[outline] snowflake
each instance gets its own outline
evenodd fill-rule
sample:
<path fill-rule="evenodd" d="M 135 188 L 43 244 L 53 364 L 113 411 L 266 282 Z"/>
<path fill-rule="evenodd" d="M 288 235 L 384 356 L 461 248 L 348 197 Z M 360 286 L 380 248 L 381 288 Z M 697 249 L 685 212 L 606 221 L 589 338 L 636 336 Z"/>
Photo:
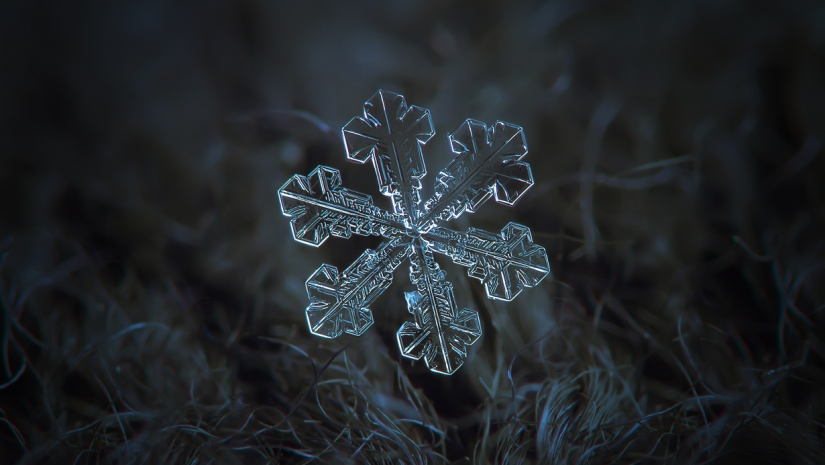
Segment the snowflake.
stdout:
<path fill-rule="evenodd" d="M 348 160 L 360 163 L 372 161 L 381 193 L 391 199 L 393 211 L 386 211 L 374 206 L 371 196 L 343 188 L 339 170 L 320 165 L 307 176 L 295 175 L 278 190 L 282 212 L 290 218 L 293 236 L 297 242 L 318 247 L 330 236 L 349 238 L 352 234 L 381 236 L 386 239 L 377 250 L 368 249 L 343 272 L 325 263 L 305 282 L 310 303 L 305 312 L 311 333 L 331 339 L 345 333 L 361 336 L 375 321 L 369 306 L 391 285 L 394 270 L 409 258 L 410 279 L 416 290 L 405 293 L 409 312 L 414 316 L 396 332 L 402 356 L 418 360 L 423 358 L 431 371 L 451 375 L 463 364 L 469 346 L 481 337 L 482 329 L 478 313 L 470 309 L 457 310 L 452 286 L 434 258 L 434 253 L 449 256 L 455 263 L 468 268 L 468 275 L 482 282 L 490 299 L 511 301 L 525 288 L 536 286 L 550 271 L 545 249 L 533 243 L 530 229 L 510 222 L 498 235 L 474 228 L 461 233 L 442 226 L 446 221 L 477 209 L 491 197 L 504 205 L 513 205 L 533 183 L 530 166 L 520 160 L 528 153 L 522 128 L 499 120 L 491 127 L 469 118 L 448 136 L 455 158 L 436 177 L 433 197 L 422 203 L 420 189 L 426 170 L 421 148 L 435 134 L 428 109 L 407 105 L 402 95 L 380 90 L 364 104 L 363 116 L 353 118 L 342 130 Z"/>

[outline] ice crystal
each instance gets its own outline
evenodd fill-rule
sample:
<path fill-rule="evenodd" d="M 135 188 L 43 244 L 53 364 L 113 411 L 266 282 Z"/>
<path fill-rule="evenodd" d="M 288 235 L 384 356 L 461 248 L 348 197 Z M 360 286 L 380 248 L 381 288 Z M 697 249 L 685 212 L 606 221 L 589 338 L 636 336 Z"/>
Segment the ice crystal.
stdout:
<path fill-rule="evenodd" d="M 470 309 L 458 310 L 451 285 L 432 254 L 445 254 L 457 264 L 468 268 L 468 275 L 483 282 L 488 298 L 511 301 L 525 288 L 536 286 L 550 271 L 545 249 L 533 243 L 530 228 L 510 222 L 498 235 L 474 228 L 459 233 L 442 225 L 465 212 L 474 212 L 491 197 L 501 204 L 513 205 L 533 183 L 530 166 L 521 160 L 528 152 L 522 128 L 499 120 L 491 127 L 469 118 L 448 136 L 455 158 L 436 177 L 433 197 L 421 203 L 421 179 L 427 174 L 421 147 L 435 135 L 429 111 L 418 106 L 407 106 L 403 95 L 381 90 L 365 103 L 363 116 L 353 118 L 342 130 L 348 160 L 360 163 L 372 161 L 381 193 L 391 199 L 393 211 L 386 211 L 374 206 L 371 196 L 343 188 L 339 170 L 320 165 L 307 176 L 295 175 L 278 190 L 283 215 L 289 216 L 295 241 L 318 247 L 331 235 L 348 239 L 352 234 L 381 236 L 387 239 L 376 251 L 368 249 L 343 272 L 324 263 L 305 283 L 310 303 L 305 312 L 311 333 L 331 339 L 345 333 L 361 336 L 375 321 L 369 306 L 392 282 L 394 270 L 409 258 L 411 281 L 416 289 L 406 293 L 407 306 L 414 320 L 405 322 L 396 335 L 403 356 L 424 360 L 431 371 L 451 375 L 463 364 L 468 348 L 483 334 L 478 313 Z"/>

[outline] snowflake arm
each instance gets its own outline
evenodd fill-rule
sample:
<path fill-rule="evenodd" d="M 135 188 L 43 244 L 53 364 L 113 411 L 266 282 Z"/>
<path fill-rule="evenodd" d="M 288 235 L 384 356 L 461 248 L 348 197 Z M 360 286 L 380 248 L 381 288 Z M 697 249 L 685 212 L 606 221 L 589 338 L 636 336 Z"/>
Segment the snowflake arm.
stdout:
<path fill-rule="evenodd" d="M 424 205 L 425 212 L 417 222 L 419 229 L 427 232 L 439 223 L 459 216 L 466 211 L 473 212 L 492 196 L 500 203 L 512 206 L 534 182 L 529 164 L 520 161 L 528 151 L 522 128 L 511 124 L 499 121 L 489 128 L 483 122 L 468 119 L 449 136 L 452 149 L 457 155 L 449 165 L 438 174 L 435 184 L 435 194 Z"/>
<path fill-rule="evenodd" d="M 375 251 L 368 249 L 341 274 L 333 265 L 324 264 L 307 280 L 306 287 L 310 302 L 306 312 L 307 319 L 311 333 L 322 337 L 333 338 L 339 336 L 344 332 L 357 336 L 361 335 L 373 324 L 374 320 L 369 305 L 391 285 L 394 271 L 406 258 L 409 248 L 409 239 L 402 235 L 384 244 Z"/>
<path fill-rule="evenodd" d="M 292 218 L 291 227 L 295 241 L 318 247 L 331 235 L 348 239 L 352 234 L 391 237 L 402 233 L 405 229 L 402 219 L 396 215 L 384 211 L 374 206 L 371 196 L 340 187 L 341 183 L 340 172 L 334 168 L 319 166 L 307 176 L 295 175 L 279 189 L 279 198 L 283 214 Z"/>
<path fill-rule="evenodd" d="M 419 213 L 421 178 L 427 173 L 420 146 L 425 143 L 435 134 L 429 111 L 420 107 L 407 105 L 403 96 L 387 91 L 380 90 L 365 103 L 363 116 L 353 118 L 342 130 L 348 159 L 361 163 L 372 160 L 381 193 L 391 198 L 395 214 L 404 216 L 410 227 Z"/>
<path fill-rule="evenodd" d="M 414 317 L 414 322 L 405 322 L 397 333 L 397 339 L 403 356 L 417 360 L 423 357 L 429 369 L 435 372 L 448 375 L 454 373 L 463 363 L 467 355 L 466 346 L 473 344 L 481 335 L 481 325 L 478 313 L 470 308 L 457 311 L 452 284 L 445 279 L 445 274 L 434 259 L 433 255 L 423 238 L 415 238 L 409 253 L 410 263 L 410 278 L 417 290 L 405 293 L 409 311 Z"/>
<path fill-rule="evenodd" d="M 527 227 L 511 222 L 497 235 L 472 227 L 465 233 L 455 231 L 440 227 L 435 228 L 423 236 L 433 252 L 447 255 L 457 264 L 468 268 L 468 276 L 480 280 L 484 285 L 488 297 L 497 300 L 511 301 L 526 288 L 534 287 L 550 273 L 549 261 L 545 249 L 533 242 L 531 232 Z"/>

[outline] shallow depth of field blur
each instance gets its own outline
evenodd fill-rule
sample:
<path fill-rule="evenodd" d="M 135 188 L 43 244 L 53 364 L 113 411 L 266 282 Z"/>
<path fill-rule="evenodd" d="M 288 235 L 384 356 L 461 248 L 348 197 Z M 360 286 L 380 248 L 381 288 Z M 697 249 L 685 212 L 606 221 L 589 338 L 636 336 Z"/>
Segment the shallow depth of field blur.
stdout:
<path fill-rule="evenodd" d="M 306 2 L 149 0 L 112 2 L 4 2 L 0 8 L 0 303 L 0 463 L 52 464 L 487 463 L 607 464 L 612 463 L 825 464 L 825 4 L 819 1 L 633 0 Z M 458 305 L 480 311 L 484 331 L 461 370 L 447 378 L 399 355 L 394 332 L 407 318 L 408 265 L 399 268 L 393 284 L 372 307 L 376 324 L 363 336 L 326 340 L 309 335 L 304 281 L 322 262 L 345 268 L 378 238 L 330 239 L 318 249 L 296 244 L 278 203 L 277 190 L 288 178 L 324 164 L 341 170 L 344 187 L 371 194 L 380 207 L 390 203 L 377 192 L 372 166 L 346 163 L 340 129 L 379 88 L 394 91 L 431 111 L 437 134 L 425 147 L 425 190 L 451 157 L 446 135 L 467 118 L 514 123 L 524 127 L 535 184 L 512 209 L 491 202 L 450 225 L 498 231 L 511 220 L 528 226 L 549 255 L 553 275 L 509 304 L 487 300 L 483 286 L 447 260 L 439 260 L 454 285 Z"/>

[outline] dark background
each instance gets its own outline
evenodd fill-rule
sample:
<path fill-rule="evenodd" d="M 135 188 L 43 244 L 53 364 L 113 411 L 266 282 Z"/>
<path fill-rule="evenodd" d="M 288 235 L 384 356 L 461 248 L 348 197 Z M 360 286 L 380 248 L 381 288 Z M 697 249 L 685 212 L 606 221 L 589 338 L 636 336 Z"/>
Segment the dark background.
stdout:
<path fill-rule="evenodd" d="M 705 463 L 823 463 L 825 459 L 825 347 L 821 336 L 825 303 L 825 160 L 825 6 L 822 2 L 556 0 L 544 2 L 269 2 L 246 0 L 183 2 L 3 2 L 0 6 L 0 239 L 2 243 L 3 366 L 0 373 L 0 463 L 287 463 L 292 462 Z M 276 191 L 292 174 L 306 174 L 320 163 L 341 169 L 345 187 L 371 194 L 383 208 L 370 167 L 346 163 L 339 130 L 378 88 L 404 93 L 409 103 L 431 109 L 437 133 L 424 149 L 431 179 L 451 158 L 446 135 L 466 118 L 523 125 L 536 184 L 513 209 L 491 204 L 451 225 L 499 231 L 509 220 L 526 224 L 549 254 L 553 276 L 508 304 L 492 303 L 460 267 L 441 261 L 456 289 L 457 304 L 480 311 L 485 333 L 457 374 L 446 378 L 399 356 L 394 332 L 408 316 L 402 292 L 411 288 L 404 265 L 374 307 L 377 323 L 364 337 L 326 341 L 311 336 L 306 328 L 304 280 L 323 262 L 345 269 L 375 238 L 331 239 L 317 250 L 293 242 Z"/>

